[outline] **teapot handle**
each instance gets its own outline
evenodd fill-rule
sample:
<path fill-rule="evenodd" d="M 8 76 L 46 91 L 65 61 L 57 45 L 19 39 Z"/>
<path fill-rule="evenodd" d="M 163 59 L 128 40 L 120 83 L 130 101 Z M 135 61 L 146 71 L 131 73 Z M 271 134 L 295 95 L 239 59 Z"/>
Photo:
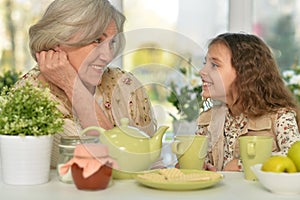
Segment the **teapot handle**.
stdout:
<path fill-rule="evenodd" d="M 85 135 L 86 132 L 93 130 L 95 130 L 99 132 L 100 135 L 102 133 L 106 130 L 100 127 L 95 126 L 91 126 L 89 127 L 88 127 L 81 131 L 80 135 Z"/>

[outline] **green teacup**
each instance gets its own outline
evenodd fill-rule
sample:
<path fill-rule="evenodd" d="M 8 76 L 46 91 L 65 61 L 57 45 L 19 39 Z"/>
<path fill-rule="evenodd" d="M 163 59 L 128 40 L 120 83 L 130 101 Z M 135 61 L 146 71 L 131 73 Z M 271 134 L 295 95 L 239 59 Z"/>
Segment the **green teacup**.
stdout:
<path fill-rule="evenodd" d="M 207 155 L 208 141 L 208 140 L 206 136 L 196 135 L 185 135 L 183 136 L 177 136 L 176 135 L 175 140 L 172 144 L 172 152 L 176 154 L 180 168 L 185 169 L 195 169 L 202 170 L 206 155 Z"/>
<path fill-rule="evenodd" d="M 242 137 L 239 137 L 240 159 L 241 158 L 244 170 L 244 176 L 246 180 L 257 180 L 257 179 L 250 167 L 256 164 L 264 163 L 271 155 L 272 154 L 272 150 L 273 138 L 268 136 L 240 136 Z"/>

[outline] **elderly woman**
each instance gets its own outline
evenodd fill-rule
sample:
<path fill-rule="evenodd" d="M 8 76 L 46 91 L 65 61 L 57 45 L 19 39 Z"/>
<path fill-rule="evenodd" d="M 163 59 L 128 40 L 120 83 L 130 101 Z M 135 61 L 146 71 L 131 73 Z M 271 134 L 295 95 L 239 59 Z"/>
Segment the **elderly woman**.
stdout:
<path fill-rule="evenodd" d="M 68 135 L 77 135 L 83 129 L 90 126 L 101 126 L 102 128 L 109 129 L 120 124 L 120 119 L 124 117 L 129 118 L 130 125 L 135 126 L 140 129 L 151 135 L 156 131 L 156 124 L 148 97 L 141 85 L 133 75 L 124 71 L 119 68 L 108 68 L 107 66 L 121 49 L 123 40 L 121 34 L 125 17 L 106 0 L 55 0 L 49 6 L 41 19 L 29 29 L 30 48 L 33 58 L 37 61 L 38 65 L 25 75 L 17 84 L 23 84 L 24 80 L 28 80 L 35 84 L 42 83 L 44 87 L 49 87 L 52 93 L 52 97 L 58 104 L 58 108 L 64 115 L 65 124 L 63 133 L 56 134 L 54 140 L 51 165 L 55 168 L 58 155 L 58 145 L 61 136 Z"/>

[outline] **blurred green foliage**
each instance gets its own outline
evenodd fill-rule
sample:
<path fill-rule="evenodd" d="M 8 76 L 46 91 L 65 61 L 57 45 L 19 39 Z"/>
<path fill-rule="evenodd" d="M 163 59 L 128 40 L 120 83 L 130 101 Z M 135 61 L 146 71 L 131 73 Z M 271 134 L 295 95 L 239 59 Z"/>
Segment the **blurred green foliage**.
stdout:
<path fill-rule="evenodd" d="M 202 84 L 200 84 L 196 77 L 193 78 L 188 76 L 188 71 L 184 68 L 183 67 L 179 69 L 182 74 L 188 78 L 189 82 L 189 84 L 182 86 L 176 85 L 175 82 L 171 82 L 170 86 L 171 90 L 170 94 L 167 98 L 168 102 L 172 103 L 172 104 L 177 110 L 181 120 L 193 121 L 194 120 L 199 116 L 202 106 L 202 98 L 201 94 L 202 90 Z M 173 119 L 175 120 L 179 120 L 174 115 L 170 114 Z"/>
<path fill-rule="evenodd" d="M 295 97 L 300 104 L 300 65 L 296 63 L 295 63 L 289 68 L 291 69 L 283 71 L 283 77 L 287 85 L 287 86 L 290 90 L 295 96 Z"/>
<path fill-rule="evenodd" d="M 20 78 L 21 74 L 21 72 L 17 72 L 16 70 L 8 70 L 4 72 L 3 75 L 0 75 L 0 94 L 4 86 L 10 87 Z"/>

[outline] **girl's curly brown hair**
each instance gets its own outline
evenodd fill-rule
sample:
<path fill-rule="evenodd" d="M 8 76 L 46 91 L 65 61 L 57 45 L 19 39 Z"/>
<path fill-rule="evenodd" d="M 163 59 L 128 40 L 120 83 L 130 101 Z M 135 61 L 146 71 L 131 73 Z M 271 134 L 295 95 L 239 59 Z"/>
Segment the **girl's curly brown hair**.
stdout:
<path fill-rule="evenodd" d="M 275 112 L 281 108 L 287 108 L 297 112 L 297 120 L 299 126 L 299 110 L 296 99 L 286 86 L 281 75 L 272 53 L 270 49 L 264 41 L 255 35 L 240 33 L 225 33 L 218 36 L 211 41 L 209 45 L 221 42 L 229 48 L 232 54 L 231 59 L 232 65 L 236 71 L 237 76 L 233 86 L 236 89 L 238 96 L 232 106 L 237 107 L 250 117 L 256 117 Z"/>

